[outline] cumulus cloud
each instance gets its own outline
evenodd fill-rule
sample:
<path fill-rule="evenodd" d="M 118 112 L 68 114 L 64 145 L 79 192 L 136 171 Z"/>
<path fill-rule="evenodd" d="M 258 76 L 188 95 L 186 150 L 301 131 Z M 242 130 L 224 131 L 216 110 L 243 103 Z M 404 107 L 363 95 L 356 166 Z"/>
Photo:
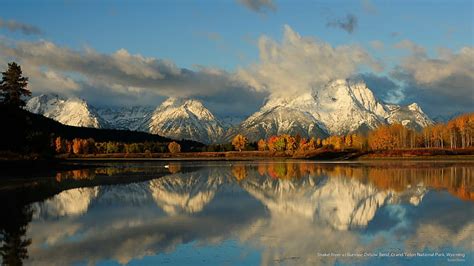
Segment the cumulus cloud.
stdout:
<path fill-rule="evenodd" d="M 38 27 L 31 25 L 12 20 L 7 21 L 0 18 L 0 29 L 5 29 L 12 32 L 20 32 L 27 35 L 35 35 L 42 34 L 42 31 Z"/>
<path fill-rule="evenodd" d="M 270 11 L 274 11 L 276 10 L 276 6 L 273 1 L 274 0 L 238 0 L 239 4 L 240 3 L 250 10 L 255 11 L 253 12 L 264 13 Z"/>
<path fill-rule="evenodd" d="M 339 28 L 349 33 L 350 34 L 357 28 L 358 24 L 358 20 L 356 16 L 352 14 L 347 14 L 346 17 L 332 20 L 327 23 L 326 26 L 328 27 L 332 27 Z"/>
<path fill-rule="evenodd" d="M 259 62 L 244 69 L 238 70 L 237 76 L 242 80 L 247 82 L 250 86 L 255 88 L 260 91 L 268 91 L 273 94 L 288 94 L 311 90 L 322 86 L 334 79 L 347 78 L 354 74 L 360 65 L 366 65 L 379 70 L 380 66 L 374 61 L 366 51 L 357 46 L 342 46 L 334 47 L 329 44 L 322 41 L 310 38 L 302 37 L 287 25 L 284 28 L 284 34 L 283 39 L 280 43 L 265 36 L 261 37 L 258 42 L 260 57 Z"/>
<path fill-rule="evenodd" d="M 461 111 L 473 111 L 474 93 L 474 47 L 464 47 L 457 52 L 454 52 L 448 49 L 439 49 L 437 55 L 433 57 L 428 56 L 424 48 L 417 45 L 410 41 L 403 41 L 396 46 L 398 47 L 410 50 L 410 54 L 402 59 L 401 63 L 392 71 L 391 76 L 396 79 L 404 83 L 406 87 L 406 92 L 411 98 L 426 101 L 428 108 L 431 112 L 443 113 Z"/>

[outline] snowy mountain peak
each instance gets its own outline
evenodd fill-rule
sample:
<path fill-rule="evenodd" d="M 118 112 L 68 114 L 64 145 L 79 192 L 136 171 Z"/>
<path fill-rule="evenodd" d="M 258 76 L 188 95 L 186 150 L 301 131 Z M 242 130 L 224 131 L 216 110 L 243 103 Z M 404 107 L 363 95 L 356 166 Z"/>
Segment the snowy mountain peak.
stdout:
<path fill-rule="evenodd" d="M 416 103 L 408 106 L 402 106 L 390 104 L 385 104 L 378 100 L 363 80 L 350 80 L 338 79 L 330 82 L 326 85 L 292 97 L 271 96 L 260 110 L 241 123 L 238 130 L 254 140 L 276 134 L 293 134 L 297 133 L 303 136 L 312 136 L 319 137 L 327 135 L 337 135 L 370 130 L 384 124 L 402 123 L 410 127 L 418 129 L 429 125 L 433 122 L 427 117 Z M 227 138 L 231 137 L 230 133 Z"/>
<path fill-rule="evenodd" d="M 222 124 L 218 120 L 200 101 L 192 99 L 185 99 L 169 98 L 158 107 L 153 113 L 148 125 L 150 133 L 159 134 L 168 137 L 183 139 L 191 139 L 209 143 L 216 142 L 222 135 L 224 131 Z"/>
<path fill-rule="evenodd" d="M 34 97 L 29 100 L 26 105 L 26 109 L 31 112 L 41 114 L 64 124 L 74 126 L 100 128 L 104 123 L 94 109 L 87 104 L 84 100 L 77 98 L 63 98 L 56 95 L 39 95 L 41 96 Z"/>
<path fill-rule="evenodd" d="M 421 112 L 421 109 L 417 103 L 413 103 L 407 106 L 409 110 L 419 112 Z"/>

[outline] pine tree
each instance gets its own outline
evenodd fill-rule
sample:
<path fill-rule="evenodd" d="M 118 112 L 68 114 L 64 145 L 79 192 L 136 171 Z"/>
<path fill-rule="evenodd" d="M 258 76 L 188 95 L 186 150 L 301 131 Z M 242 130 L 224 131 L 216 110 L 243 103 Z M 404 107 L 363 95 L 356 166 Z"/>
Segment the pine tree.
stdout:
<path fill-rule="evenodd" d="M 2 103 L 8 105 L 17 107 L 21 107 L 26 105 L 25 101 L 21 98 L 24 96 L 31 96 L 31 92 L 26 88 L 28 84 L 28 78 L 22 76 L 22 71 L 20 66 L 14 62 L 8 64 L 8 68 L 6 72 L 2 72 L 2 79 L 0 83 L 0 91 L 2 98 Z"/>

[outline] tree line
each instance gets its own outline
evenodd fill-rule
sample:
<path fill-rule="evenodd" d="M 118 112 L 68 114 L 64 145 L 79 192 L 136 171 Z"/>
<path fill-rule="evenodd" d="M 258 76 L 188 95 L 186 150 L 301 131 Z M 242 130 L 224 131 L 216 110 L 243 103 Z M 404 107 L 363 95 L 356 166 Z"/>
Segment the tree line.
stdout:
<path fill-rule="evenodd" d="M 181 145 L 178 143 L 173 141 L 168 143 L 148 141 L 140 143 L 130 143 L 109 141 L 105 142 L 97 142 L 92 138 L 85 139 L 75 138 L 71 140 L 65 139 L 59 136 L 55 138 L 54 143 L 55 152 L 58 154 L 80 154 L 84 155 L 91 154 L 105 154 L 124 153 L 128 154 L 133 153 L 164 153 L 168 152 L 173 153 L 177 153 L 181 152 Z"/>
<path fill-rule="evenodd" d="M 333 135 L 323 139 L 314 137 L 309 139 L 300 137 L 299 135 L 293 136 L 286 134 L 272 136 L 266 139 L 260 139 L 256 144 L 258 151 L 283 152 L 291 155 L 297 152 L 307 152 L 316 150 L 322 148 L 338 150 L 350 149 L 363 150 L 417 149 L 424 148 L 459 149 L 470 148 L 474 147 L 474 113 L 468 113 L 459 116 L 445 123 L 439 123 L 426 127 L 421 131 L 414 130 L 400 124 L 384 125 L 380 126 L 366 134 Z M 236 151 L 246 150 L 249 144 L 248 138 L 238 133 L 232 140 L 232 145 Z"/>

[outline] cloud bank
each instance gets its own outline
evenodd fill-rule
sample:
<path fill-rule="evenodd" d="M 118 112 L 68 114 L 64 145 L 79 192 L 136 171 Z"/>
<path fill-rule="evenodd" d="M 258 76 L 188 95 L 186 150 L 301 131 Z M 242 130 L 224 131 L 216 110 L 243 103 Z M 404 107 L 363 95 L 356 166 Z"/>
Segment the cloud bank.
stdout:
<path fill-rule="evenodd" d="M 145 100 L 149 104 L 157 104 L 165 97 L 171 96 L 180 97 L 207 97 L 214 101 L 220 101 L 214 97 L 223 98 L 224 92 L 233 94 L 236 98 L 232 101 L 246 101 L 238 95 L 261 97 L 259 93 L 235 78 L 233 74 L 218 69 L 199 66 L 193 69 L 180 68 L 170 61 L 129 53 L 126 49 L 121 49 L 111 54 L 102 54 L 90 48 L 82 50 L 72 50 L 47 41 L 39 41 L 37 42 L 18 42 L 12 45 L 0 44 L 0 57 L 6 58 L 19 61 L 23 67 L 26 75 L 30 77 L 32 90 L 36 92 L 43 92 L 60 91 L 64 94 L 79 94 L 79 96 L 88 100 L 103 100 L 105 96 L 111 101 L 119 96 L 129 100 L 128 102 L 137 104 L 137 99 Z M 252 109 L 257 108 L 253 106 L 245 106 Z M 127 103 L 121 100 L 120 104 Z"/>
<path fill-rule="evenodd" d="M 12 32 L 20 32 L 27 35 L 37 35 L 42 34 L 42 31 L 38 27 L 31 25 L 19 22 L 12 20 L 7 21 L 0 18 L 0 29 L 5 29 Z"/>
<path fill-rule="evenodd" d="M 303 37 L 298 34 L 290 27 L 287 24 L 284 28 L 284 34 L 283 39 L 280 43 L 265 36 L 261 37 L 258 42 L 260 61 L 249 67 L 244 69 L 240 69 L 237 74 L 240 80 L 244 81 L 254 88 L 260 91 L 268 91 L 272 94 L 290 94 L 303 92 L 323 86 L 333 79 L 347 78 L 354 74 L 360 65 L 365 65 L 380 71 L 380 66 L 363 48 L 356 46 L 342 46 L 334 47 L 329 44 L 319 40 Z"/>
<path fill-rule="evenodd" d="M 246 116 L 257 110 L 269 95 L 284 96 L 316 89 L 323 86 L 333 79 L 342 79 L 358 76 L 364 79 L 377 96 L 384 101 L 403 104 L 414 102 L 420 103 L 423 109 L 431 116 L 473 111 L 474 93 L 474 47 L 465 47 L 457 51 L 440 48 L 435 56 L 429 55 L 425 48 L 409 40 L 404 40 L 392 46 L 386 45 L 377 39 L 369 43 L 374 51 L 383 52 L 395 48 L 409 52 L 394 62 L 394 67 L 385 75 L 373 74 L 382 70 L 381 63 L 375 59 L 364 49 L 357 45 L 347 45 L 335 46 L 318 39 L 301 36 L 289 26 L 285 24 L 282 40 L 275 40 L 267 36 L 261 36 L 258 41 L 259 59 L 250 65 L 241 67 L 234 72 L 228 72 L 220 69 L 198 66 L 191 69 L 179 67 L 172 61 L 130 53 L 124 49 L 108 54 L 98 52 L 91 48 L 76 50 L 60 46 L 45 40 L 20 42 L 0 37 L 0 68 L 3 70 L 8 62 L 14 60 L 21 64 L 25 74 L 30 78 L 30 88 L 34 94 L 54 92 L 65 96 L 76 96 L 85 99 L 94 105 L 144 105 L 157 106 L 168 96 L 181 97 L 190 97 L 200 99 L 214 113 L 219 116 Z"/>
<path fill-rule="evenodd" d="M 463 47 L 459 51 L 454 52 L 448 49 L 438 49 L 436 57 L 429 57 L 424 48 L 410 41 L 405 40 L 397 44 L 396 47 L 406 49 L 411 53 L 407 56 L 403 57 L 399 65 L 391 72 L 391 76 L 404 84 L 406 93 L 408 99 L 421 102 L 427 107 L 427 111 L 432 114 L 447 113 L 472 111 L 472 104 L 474 101 L 474 47 Z"/>

